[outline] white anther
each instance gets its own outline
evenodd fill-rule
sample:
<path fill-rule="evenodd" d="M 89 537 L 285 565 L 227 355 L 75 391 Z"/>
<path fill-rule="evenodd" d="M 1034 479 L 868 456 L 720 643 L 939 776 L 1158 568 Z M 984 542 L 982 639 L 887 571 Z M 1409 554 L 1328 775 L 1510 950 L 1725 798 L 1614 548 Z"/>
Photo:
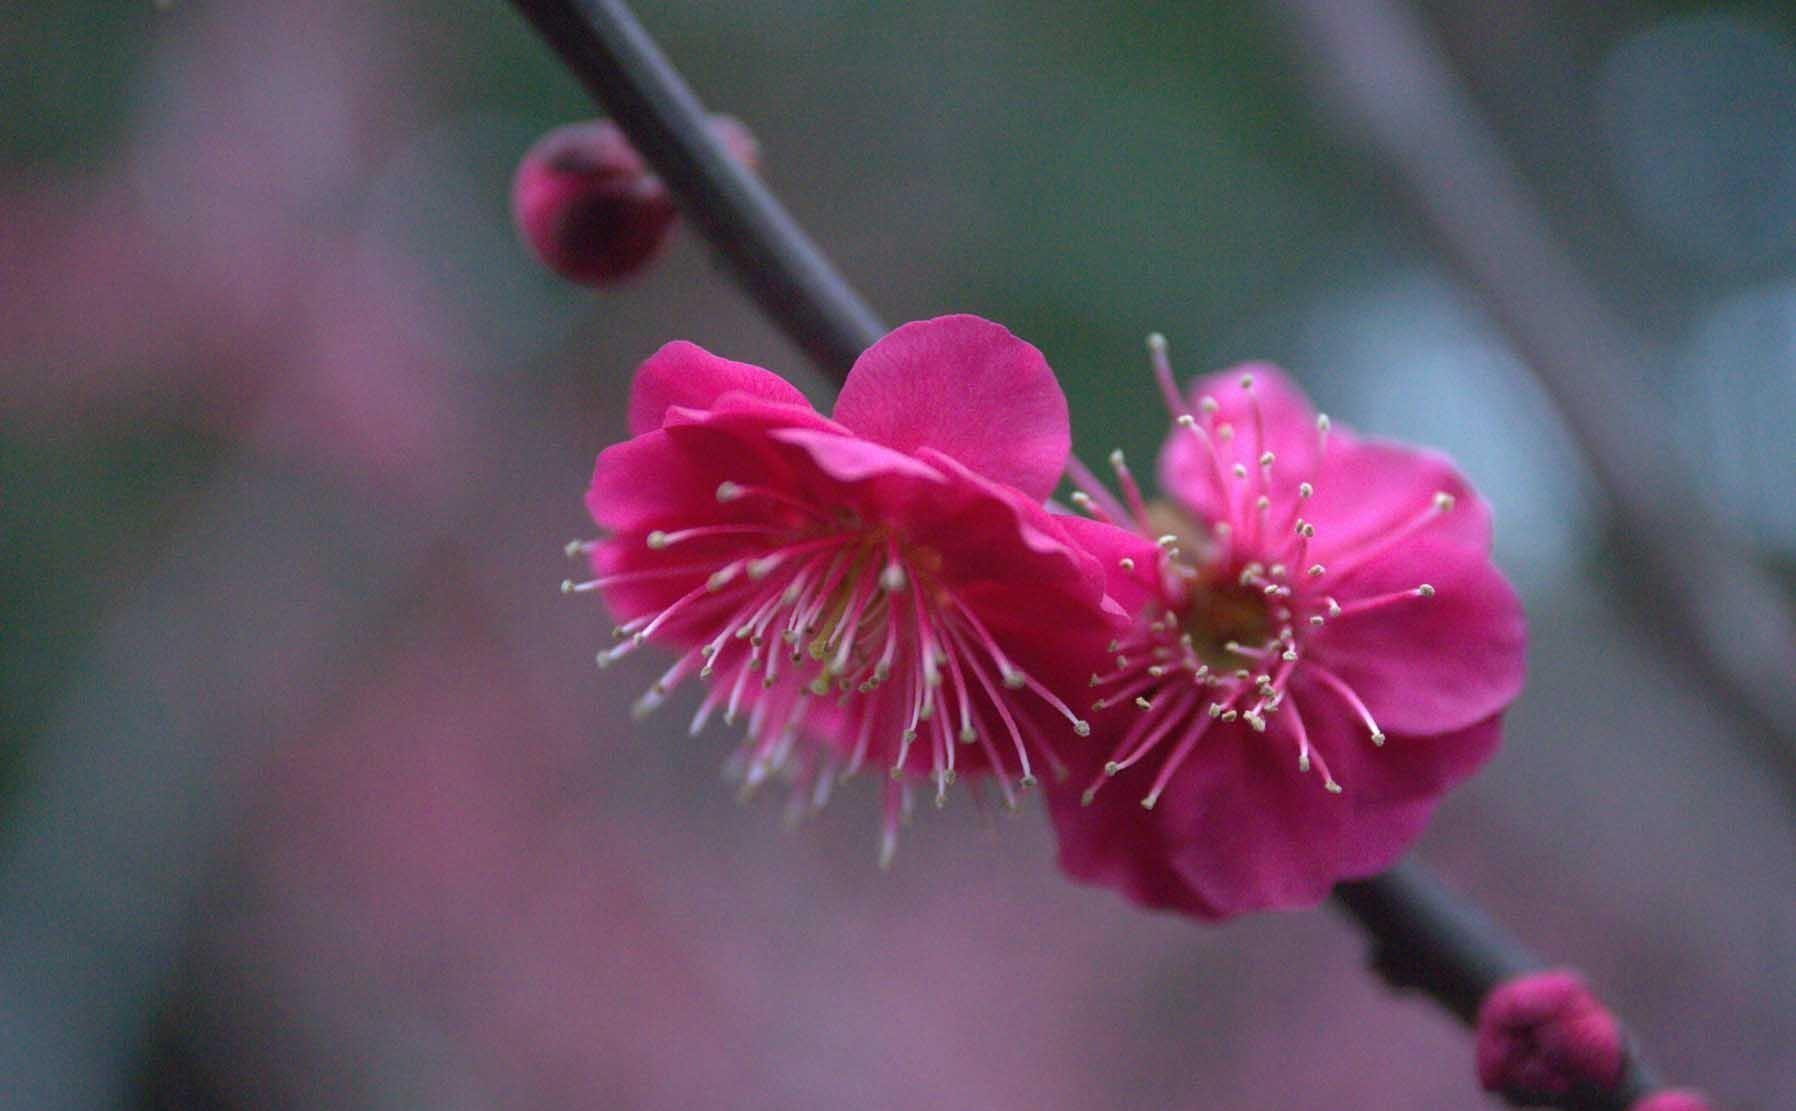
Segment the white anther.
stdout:
<path fill-rule="evenodd" d="M 1320 577 L 1325 574 L 1325 566 L 1319 563 L 1311 565 L 1307 570 L 1307 574 L 1311 577 Z"/>
<path fill-rule="evenodd" d="M 1273 452 L 1269 450 L 1262 453 L 1258 461 L 1260 466 L 1264 468 L 1270 468 L 1273 464 L 1275 460 L 1275 456 Z"/>
<path fill-rule="evenodd" d="M 650 549 L 657 550 L 665 548 L 669 542 L 667 533 L 660 530 L 654 530 L 647 534 L 646 543 Z"/>
<path fill-rule="evenodd" d="M 1437 492 L 1433 499 L 1433 507 L 1440 512 L 1449 512 L 1455 507 L 1456 501 L 1453 495 L 1445 492 Z"/>
<path fill-rule="evenodd" d="M 1126 572 L 1133 572 L 1136 565 L 1132 557 L 1122 557 L 1119 561 L 1119 565 L 1122 570 Z"/>
<path fill-rule="evenodd" d="M 890 593 L 896 592 L 904 588 L 907 580 L 904 568 L 899 563 L 893 562 L 886 565 L 880 574 L 879 583 L 882 589 Z"/>
<path fill-rule="evenodd" d="M 1416 588 L 1415 592 L 1419 597 L 1426 598 L 1430 598 L 1434 597 L 1436 592 L 1434 587 L 1430 584 L 1424 583 Z"/>
<path fill-rule="evenodd" d="M 1300 497 L 1306 499 L 1312 497 L 1314 493 L 1314 488 L 1312 484 L 1306 481 L 1299 484 L 1298 491 Z"/>
<path fill-rule="evenodd" d="M 716 499 L 720 502 L 727 502 L 735 500 L 743 496 L 744 490 L 739 484 L 729 481 L 719 483 L 715 493 Z"/>

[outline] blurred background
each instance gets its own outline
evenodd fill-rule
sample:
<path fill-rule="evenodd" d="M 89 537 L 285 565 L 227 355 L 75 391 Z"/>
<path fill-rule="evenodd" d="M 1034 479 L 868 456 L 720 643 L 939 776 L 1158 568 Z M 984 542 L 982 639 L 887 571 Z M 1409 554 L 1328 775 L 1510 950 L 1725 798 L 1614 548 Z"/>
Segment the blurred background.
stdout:
<path fill-rule="evenodd" d="M 740 807 L 719 773 L 727 742 L 685 737 L 679 712 L 635 726 L 626 707 L 659 669 L 652 659 L 593 673 L 605 615 L 557 593 L 594 453 L 619 436 L 633 366 L 671 337 L 789 372 L 821 402 L 828 391 L 717 269 L 690 228 L 650 274 L 602 295 L 561 284 L 534 265 L 508 223 L 508 178 L 535 136 L 595 109 L 505 3 L 40 0 L 7 13 L 0 63 L 0 1106 L 195 1108 L 1405 1108 L 1478 1107 L 1467 1036 L 1424 1003 L 1387 994 L 1363 971 L 1361 939 L 1326 910 L 1201 929 L 1059 879 L 1040 813 L 992 822 L 962 800 L 908 830 L 893 872 L 876 869 L 872 790 L 855 784 L 815 823 L 784 833 L 777 798 Z M 638 10 L 708 103 L 755 130 L 769 181 L 887 320 L 977 311 L 1043 347 L 1072 397 L 1078 451 L 1150 458 L 1165 427 L 1140 342 L 1162 330 L 1184 375 L 1251 357 L 1286 363 L 1340 421 L 1451 451 L 1497 507 L 1499 557 L 1532 614 L 1532 679 L 1491 770 L 1447 802 L 1418 853 L 1553 957 L 1585 970 L 1669 1075 L 1740 1109 L 1796 1107 L 1796 813 L 1758 725 L 1733 714 L 1692 653 L 1627 601 L 1628 535 L 1609 531 L 1584 455 L 1478 295 L 1442 263 L 1379 173 L 1317 116 L 1287 15 L 1258 3 L 669 1 Z M 1779 574 L 1796 560 L 1796 26 L 1788 4 L 1439 0 L 1416 9 L 1521 166 L 1552 229 L 1642 343 L 1629 439 L 1684 468 L 1702 506 Z M 1694 554 L 1722 542 L 1707 524 L 1680 538 Z"/>

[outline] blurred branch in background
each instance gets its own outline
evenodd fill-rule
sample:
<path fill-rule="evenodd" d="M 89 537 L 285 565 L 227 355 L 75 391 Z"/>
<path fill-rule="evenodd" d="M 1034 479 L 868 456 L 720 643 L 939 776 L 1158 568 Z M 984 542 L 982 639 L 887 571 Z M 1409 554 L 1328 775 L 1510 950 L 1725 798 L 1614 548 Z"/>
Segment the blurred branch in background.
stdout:
<path fill-rule="evenodd" d="M 1410 217 L 1426 230 L 1452 268 L 1481 299 L 1561 409 L 1607 494 L 1616 523 L 1620 579 L 1670 636 L 1667 650 L 1700 666 L 1714 685 L 1717 705 L 1746 719 L 1748 735 L 1760 738 L 1763 759 L 1796 795 L 1796 617 L 1784 592 L 1707 508 L 1668 450 L 1667 415 L 1656 410 L 1644 386 L 1648 346 L 1604 304 L 1561 247 L 1493 133 L 1421 21 L 1396 0 L 1275 0 L 1272 6 L 1312 87 L 1310 100 L 1348 144 L 1364 151 L 1395 187 Z"/>

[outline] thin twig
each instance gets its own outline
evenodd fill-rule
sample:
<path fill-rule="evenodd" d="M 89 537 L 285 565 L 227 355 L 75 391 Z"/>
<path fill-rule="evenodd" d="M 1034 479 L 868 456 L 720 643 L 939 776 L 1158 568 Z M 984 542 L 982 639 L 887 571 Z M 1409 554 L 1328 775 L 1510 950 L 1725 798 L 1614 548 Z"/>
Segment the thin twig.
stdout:
<path fill-rule="evenodd" d="M 1491 129 L 1415 14 L 1394 0 L 1275 0 L 1296 59 L 1311 83 L 1312 101 L 1347 142 L 1364 150 L 1459 277 L 1476 293 L 1560 409 L 1611 503 L 1621 548 L 1616 557 L 1636 598 L 1668 627 L 1680 660 L 1697 660 L 1718 706 L 1743 718 L 1764 759 L 1796 794 L 1796 619 L 1787 595 L 1715 521 L 1663 445 L 1665 417 L 1652 408 L 1640 386 L 1647 346 L 1603 302 L 1561 247 Z"/>
<path fill-rule="evenodd" d="M 761 307 L 839 386 L 856 357 L 886 332 L 873 312 L 824 257 L 764 184 L 729 156 L 713 133 L 699 100 L 624 4 L 613 0 L 514 0 L 514 4 L 532 23 L 584 85 L 607 110 L 674 193 L 681 206 L 731 268 L 737 280 Z"/>
<path fill-rule="evenodd" d="M 732 199 L 734 182 L 745 178 L 701 129 L 702 114 L 672 68 L 621 3 L 599 0 L 564 3 L 515 0 L 589 89 L 602 99 L 658 172 L 670 181 L 689 216 L 711 231 L 714 244 L 732 260 L 801 255 L 812 260 L 825 280 L 818 284 L 790 283 L 783 296 L 810 298 L 801 307 L 768 297 L 759 276 L 738 266 L 738 276 L 810 352 L 829 350 L 828 336 L 868 341 L 884 329 L 764 190 L 756 191 L 780 220 L 754 221 L 704 209 Z M 1373 937 L 1376 967 L 1392 986 L 1424 991 L 1464 1021 L 1473 1021 L 1480 1000 L 1502 979 L 1540 966 L 1540 961 L 1476 909 L 1432 878 L 1420 864 L 1408 863 L 1372 879 L 1340 886 L 1339 903 Z M 1611 1101 L 1564 1104 L 1591 1111 L 1620 1109 L 1657 1084 L 1631 1053 L 1628 1075 Z M 620 96 L 610 90 L 629 88 L 646 73 L 675 95 Z M 671 151 L 663 140 L 677 131 L 669 121 L 654 117 L 667 110 L 680 112 L 685 145 Z M 778 242 L 785 235 L 800 236 L 797 246 Z M 612 53 L 594 46 L 598 42 L 610 44 Z M 693 143 L 705 157 L 693 158 Z M 728 181 L 705 180 L 722 173 Z"/>
<path fill-rule="evenodd" d="M 1339 885 L 1334 894 L 1339 905 L 1372 939 L 1371 963 L 1377 972 L 1392 988 L 1421 990 L 1468 1025 L 1474 1024 L 1481 1001 L 1501 982 L 1544 967 L 1544 962 L 1494 921 L 1415 863 L 1402 863 L 1380 876 Z M 1560 1106 L 1586 1111 L 1623 1111 L 1660 1085 L 1651 1068 L 1630 1049 L 1621 1081 L 1612 1092 L 1568 1097 Z"/>

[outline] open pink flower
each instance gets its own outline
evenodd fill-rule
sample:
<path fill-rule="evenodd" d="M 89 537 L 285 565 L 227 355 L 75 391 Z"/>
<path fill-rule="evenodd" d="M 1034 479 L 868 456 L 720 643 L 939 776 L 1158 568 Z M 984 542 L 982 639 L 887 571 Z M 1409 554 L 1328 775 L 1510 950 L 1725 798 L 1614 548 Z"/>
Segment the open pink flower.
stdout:
<path fill-rule="evenodd" d="M 654 639 L 681 653 L 640 704 L 652 710 L 678 682 L 694 675 L 711 680 L 692 724 L 695 733 L 714 712 L 748 721 L 737 767 L 748 788 L 779 772 L 795 780 L 794 803 L 822 802 L 835 779 L 872 763 L 892 770 L 886 794 L 886 852 L 915 777 L 934 780 L 938 802 L 959 773 L 994 771 L 1005 802 L 1014 802 L 1012 778 L 1032 784 L 1037 760 L 1056 761 L 1051 739 L 1012 703 L 1025 688 L 1080 734 L 1088 726 L 1034 674 L 1035 664 L 1084 645 L 1099 654 L 1124 615 L 1104 600 L 1105 572 L 1040 505 L 1062 473 L 1070 441 L 1065 399 L 1040 352 L 995 324 L 968 315 L 903 325 L 864 353 L 848 376 L 831 420 L 816 413 L 796 389 L 767 370 L 718 358 L 689 343 L 670 343 L 639 369 L 630 401 L 631 438 L 599 455 L 586 503 L 608 536 L 584 545 L 596 577 L 569 590 L 598 589 L 619 620 L 620 644 L 599 655 L 602 665 Z"/>
<path fill-rule="evenodd" d="M 1139 615 L 1134 628 L 1114 643 L 1110 668 L 1090 678 L 1104 715 L 1073 781 L 1050 795 L 1063 868 L 1076 878 L 1117 887 L 1139 902 L 1214 919 L 1257 909 L 1313 905 L 1337 882 L 1389 867 L 1420 832 L 1441 794 L 1476 770 L 1498 746 L 1502 711 L 1522 689 L 1525 633 L 1520 603 L 1489 559 L 1490 510 L 1446 459 L 1433 453 L 1355 437 L 1316 415 L 1300 392 L 1271 366 L 1245 366 L 1195 383 L 1188 402 L 1180 397 L 1157 338 L 1154 367 L 1176 425 L 1159 461 L 1167 502 L 1145 503 L 1119 454 L 1111 457 L 1125 496 L 1118 502 L 1086 473 L 1074 500 L 1098 517 L 1134 526 L 1133 536 L 1085 522 L 1067 525 L 1111 569 L 1111 594 Z"/>

